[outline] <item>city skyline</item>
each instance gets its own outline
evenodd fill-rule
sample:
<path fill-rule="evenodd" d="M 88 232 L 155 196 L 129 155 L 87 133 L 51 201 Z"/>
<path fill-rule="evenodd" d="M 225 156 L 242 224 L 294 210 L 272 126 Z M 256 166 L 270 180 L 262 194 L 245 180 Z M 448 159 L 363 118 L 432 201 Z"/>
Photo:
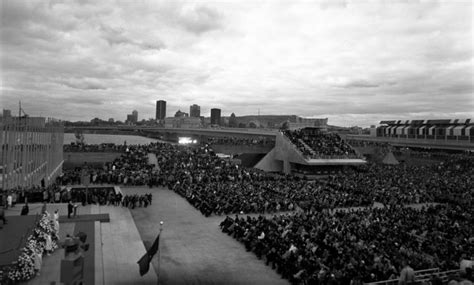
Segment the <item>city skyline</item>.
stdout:
<path fill-rule="evenodd" d="M 342 2 L 218 2 L 151 2 L 130 3 L 124 1 L 96 2 L 25 1 L 2 1 L 2 61 L 1 108 L 16 110 L 20 100 L 25 111 L 33 116 L 44 116 L 73 121 L 89 120 L 101 114 L 104 120 L 111 117 L 121 120 L 131 110 L 137 109 L 143 119 L 154 118 L 157 99 L 167 101 L 167 114 L 174 114 L 178 109 L 185 110 L 192 104 L 200 105 L 202 116 L 210 116 L 210 108 L 221 108 L 222 116 L 237 115 L 297 115 L 303 117 L 328 117 L 331 125 L 349 126 L 354 125 L 367 126 L 387 119 L 474 118 L 472 35 L 472 3 L 468 1 L 447 2 L 429 1 L 419 3 L 346 1 Z"/>

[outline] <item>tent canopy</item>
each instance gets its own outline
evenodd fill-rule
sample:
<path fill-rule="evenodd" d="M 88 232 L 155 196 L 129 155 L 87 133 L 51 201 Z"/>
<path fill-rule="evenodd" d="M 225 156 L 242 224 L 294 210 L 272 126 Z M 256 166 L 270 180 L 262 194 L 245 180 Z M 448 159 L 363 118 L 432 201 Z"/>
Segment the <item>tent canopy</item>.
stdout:
<path fill-rule="evenodd" d="M 384 158 L 382 162 L 383 164 L 390 165 L 398 165 L 399 163 L 397 159 L 395 157 L 392 152 L 389 152 Z"/>

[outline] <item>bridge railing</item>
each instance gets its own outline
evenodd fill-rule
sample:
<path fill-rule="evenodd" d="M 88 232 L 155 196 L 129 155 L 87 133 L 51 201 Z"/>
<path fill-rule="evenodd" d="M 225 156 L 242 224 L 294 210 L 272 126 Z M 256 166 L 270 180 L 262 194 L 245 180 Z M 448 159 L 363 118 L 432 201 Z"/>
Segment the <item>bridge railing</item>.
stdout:
<path fill-rule="evenodd" d="M 459 269 L 452 270 L 442 271 L 438 268 L 430 268 L 432 269 L 427 269 L 415 271 L 415 282 L 412 284 L 424 284 L 430 280 L 435 276 L 440 278 L 444 284 L 449 281 L 450 276 L 459 277 L 460 271 Z M 363 283 L 369 285 L 398 285 L 399 279 L 388 279 L 390 280 L 377 281 L 379 282 Z"/>

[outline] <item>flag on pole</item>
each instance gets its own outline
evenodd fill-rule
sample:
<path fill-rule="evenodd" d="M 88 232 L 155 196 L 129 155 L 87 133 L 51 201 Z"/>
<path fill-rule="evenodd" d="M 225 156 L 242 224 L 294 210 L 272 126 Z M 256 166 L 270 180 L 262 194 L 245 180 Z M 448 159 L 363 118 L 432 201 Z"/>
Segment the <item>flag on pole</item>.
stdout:
<path fill-rule="evenodd" d="M 153 257 L 159 250 L 159 243 L 160 235 L 159 233 L 153 244 L 144 255 L 140 259 L 137 263 L 139 264 L 139 272 L 141 276 L 145 275 L 149 270 L 149 266 L 151 261 Z"/>

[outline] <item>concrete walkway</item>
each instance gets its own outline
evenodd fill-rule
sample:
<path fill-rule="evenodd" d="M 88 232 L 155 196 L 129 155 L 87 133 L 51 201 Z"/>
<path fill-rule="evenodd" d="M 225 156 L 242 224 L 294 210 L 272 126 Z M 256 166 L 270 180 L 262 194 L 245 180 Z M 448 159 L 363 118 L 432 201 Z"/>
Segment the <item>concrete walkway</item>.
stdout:
<path fill-rule="evenodd" d="M 117 206 L 102 206 L 98 208 L 100 213 L 109 213 L 110 217 L 110 223 L 101 223 L 100 228 L 102 239 L 102 256 L 103 260 L 99 261 L 102 265 L 103 269 L 103 283 L 96 279 L 96 284 L 157 284 L 157 276 L 152 265 L 147 274 L 141 277 L 139 274 L 139 268 L 137 262 L 146 252 L 145 246 L 142 241 L 129 209 Z"/>
<path fill-rule="evenodd" d="M 159 231 L 159 221 L 165 221 L 160 241 L 161 258 L 155 257 L 152 262 L 154 267 L 159 273 L 159 284 L 289 284 L 286 280 L 282 279 L 279 275 L 251 252 L 246 251 L 244 245 L 221 231 L 218 224 L 225 218 L 220 216 L 205 217 L 184 199 L 172 191 L 161 188 L 154 188 L 139 187 L 135 188 L 122 188 L 123 194 L 138 194 L 153 193 L 153 204 L 146 208 L 137 208 L 130 210 L 132 214 L 143 241 L 150 244 L 154 241 Z"/>

